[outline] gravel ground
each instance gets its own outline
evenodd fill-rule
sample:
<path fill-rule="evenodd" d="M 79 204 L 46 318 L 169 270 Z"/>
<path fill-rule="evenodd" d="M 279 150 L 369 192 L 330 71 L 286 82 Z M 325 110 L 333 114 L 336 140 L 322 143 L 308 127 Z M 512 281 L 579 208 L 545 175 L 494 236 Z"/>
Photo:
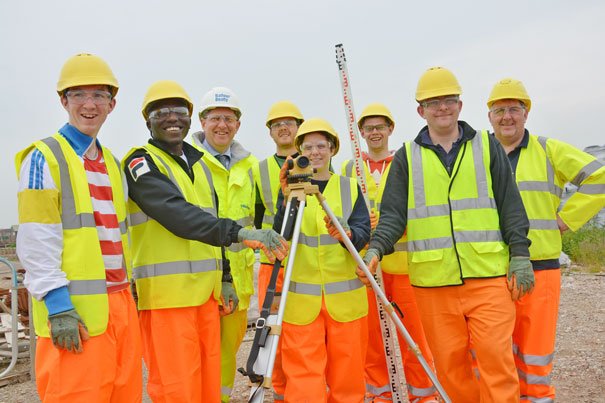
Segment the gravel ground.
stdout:
<path fill-rule="evenodd" d="M 605 402 L 605 271 L 598 273 L 586 273 L 576 267 L 565 271 L 562 282 L 561 304 L 557 335 L 557 342 L 553 380 L 557 388 L 557 402 Z M 6 386 L 0 388 L 0 403 L 7 402 L 31 403 L 39 401 L 33 381 L 27 381 Z M 233 402 L 246 402 L 248 394 L 247 380 L 237 373 Z M 238 367 L 244 365 L 251 343 L 252 332 L 249 332 L 238 355 Z M 27 359 L 19 363 L 19 370 L 27 371 L 28 367 Z M 266 401 L 272 401 L 269 396 Z M 151 401 L 146 397 L 145 402 Z"/>

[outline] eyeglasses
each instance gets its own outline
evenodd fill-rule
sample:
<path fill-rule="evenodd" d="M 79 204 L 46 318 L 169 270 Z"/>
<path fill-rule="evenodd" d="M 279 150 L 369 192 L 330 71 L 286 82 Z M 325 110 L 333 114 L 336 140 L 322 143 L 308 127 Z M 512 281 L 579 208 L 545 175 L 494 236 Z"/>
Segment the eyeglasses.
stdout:
<path fill-rule="evenodd" d="M 386 124 L 380 124 L 378 125 L 366 125 L 362 126 L 363 131 L 366 133 L 370 133 L 376 130 L 380 132 L 384 131 L 390 126 Z"/>
<path fill-rule="evenodd" d="M 521 106 L 513 106 L 511 107 L 507 107 L 495 108 L 490 111 L 493 115 L 497 117 L 501 117 L 505 115 L 507 112 L 512 116 L 518 116 L 522 114 L 525 110 L 525 108 Z"/>
<path fill-rule="evenodd" d="M 149 113 L 149 118 L 156 119 L 160 120 L 168 118 L 171 114 L 175 114 L 179 118 L 189 117 L 189 108 L 182 106 L 178 107 L 171 107 L 156 109 Z"/>
<path fill-rule="evenodd" d="M 238 120 L 235 116 L 219 115 L 210 115 L 205 118 L 208 121 L 213 124 L 218 124 L 222 121 L 224 121 L 227 125 L 231 125 L 236 123 Z"/>
<path fill-rule="evenodd" d="M 294 127 L 297 123 L 296 120 L 292 119 L 288 120 L 285 120 L 280 122 L 276 122 L 271 124 L 270 127 L 271 130 L 279 129 L 282 126 L 286 126 L 290 128 Z"/>
<path fill-rule="evenodd" d="M 455 105 L 459 102 L 459 97 L 455 96 L 457 97 L 450 97 L 430 100 L 421 102 L 421 104 L 424 108 L 434 110 L 439 108 L 442 104 L 446 106 L 447 108 L 451 107 Z"/>
<path fill-rule="evenodd" d="M 66 92 L 66 96 L 73 104 L 80 105 L 85 104 L 90 98 L 95 105 L 108 105 L 112 98 L 112 94 L 106 91 L 98 90 L 91 91 L 83 90 L 71 90 Z"/>
<path fill-rule="evenodd" d="M 321 142 L 319 143 L 313 144 L 307 143 L 303 143 L 301 146 L 301 150 L 304 152 L 311 152 L 314 148 L 318 150 L 320 152 L 324 152 L 330 149 L 330 143 L 328 142 Z"/>

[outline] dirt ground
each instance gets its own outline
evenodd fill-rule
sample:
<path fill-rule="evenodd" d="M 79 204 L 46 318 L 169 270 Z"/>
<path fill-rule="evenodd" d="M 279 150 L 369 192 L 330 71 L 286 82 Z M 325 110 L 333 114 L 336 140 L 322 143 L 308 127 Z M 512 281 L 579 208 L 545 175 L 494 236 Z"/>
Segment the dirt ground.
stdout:
<path fill-rule="evenodd" d="M 605 402 L 605 268 L 599 273 L 589 273 L 576 267 L 563 271 L 562 288 L 553 381 L 557 389 L 557 402 Z M 0 388 L 0 403 L 30 403 L 39 401 L 33 381 L 27 380 L 20 383 L 11 384 Z M 246 402 L 248 394 L 247 381 L 243 376 L 237 374 L 232 402 Z M 249 331 L 238 355 L 238 367 L 244 365 L 251 343 L 252 333 Z M 26 372 L 30 363 L 26 360 L 20 360 L 19 369 Z M 265 401 L 272 401 L 271 397 L 266 397 Z M 144 402 L 150 402 L 146 396 Z M 28 376 L 20 376 L 22 380 Z"/>

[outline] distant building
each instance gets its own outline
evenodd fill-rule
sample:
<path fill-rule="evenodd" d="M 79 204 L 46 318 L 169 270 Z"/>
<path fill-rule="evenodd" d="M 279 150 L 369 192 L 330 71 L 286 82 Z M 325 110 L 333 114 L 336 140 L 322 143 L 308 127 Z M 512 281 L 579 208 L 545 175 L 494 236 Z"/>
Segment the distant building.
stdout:
<path fill-rule="evenodd" d="M 13 246 L 15 245 L 16 241 L 17 227 L 19 226 L 13 226 L 10 228 L 4 229 L 0 229 L 0 247 Z"/>

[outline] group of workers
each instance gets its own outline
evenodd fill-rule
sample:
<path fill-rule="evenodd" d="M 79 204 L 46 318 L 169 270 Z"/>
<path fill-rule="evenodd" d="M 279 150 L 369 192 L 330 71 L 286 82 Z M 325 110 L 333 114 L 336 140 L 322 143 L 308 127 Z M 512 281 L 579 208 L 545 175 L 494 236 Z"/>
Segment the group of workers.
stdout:
<path fill-rule="evenodd" d="M 560 141 L 530 134 L 525 125 L 532 103 L 521 81 L 504 78 L 494 86 L 486 104 L 493 133 L 477 130 L 460 119 L 462 89 L 453 73 L 442 67 L 429 68 L 419 79 L 416 93 L 417 113 L 427 122 L 415 138 L 393 152 L 388 143 L 396 122 L 385 104 L 368 104 L 357 121 L 368 151 L 362 154 L 370 204 L 368 210 L 351 161 L 345 161 L 339 176 L 330 164 L 341 146 L 338 134 L 326 119 L 305 119 L 297 106 L 287 100 L 274 103 L 265 123 L 277 152 L 260 162 L 235 139 L 242 114 L 236 94 L 223 86 L 210 89 L 196 108 L 184 88 L 175 81 L 157 81 L 150 86 L 143 100 L 142 114 L 151 137 L 145 145 L 131 149 L 120 163 L 96 137 L 115 105 L 119 85 L 108 64 L 96 55 L 80 54 L 65 61 L 56 89 L 69 121 L 53 135 L 35 142 L 17 154 L 19 228 L 16 246 L 32 301 L 37 342 L 35 371 L 41 401 L 137 402 L 142 400 L 142 357 L 149 372 L 147 391 L 153 402 L 228 402 L 233 388 L 237 353 L 245 333 L 253 286 L 254 249 L 261 251 L 258 285 L 259 307 L 264 299 L 275 260 L 287 260 L 289 244 L 279 233 L 284 219 L 288 189 L 287 159 L 306 156 L 314 170 L 309 182 L 319 188 L 342 228 L 373 273 L 380 263 L 386 297 L 401 308 L 403 322 L 452 402 L 553 402 L 556 394 L 551 381 L 559 300 L 561 233 L 580 228 L 605 206 L 605 167 L 592 156 Z M 272 379 L 275 402 L 389 402 L 392 397 L 374 290 L 344 245 L 342 235 L 314 197 L 307 197 L 288 290 L 281 290 L 284 273 L 280 268 L 278 292 L 289 292 Z M 441 398 L 413 351 L 399 338 L 409 402 L 436 402 Z M 560 208 L 560 199 L 566 181 L 578 186 L 577 192 Z M 186 140 L 194 111 L 203 129 Z"/>

